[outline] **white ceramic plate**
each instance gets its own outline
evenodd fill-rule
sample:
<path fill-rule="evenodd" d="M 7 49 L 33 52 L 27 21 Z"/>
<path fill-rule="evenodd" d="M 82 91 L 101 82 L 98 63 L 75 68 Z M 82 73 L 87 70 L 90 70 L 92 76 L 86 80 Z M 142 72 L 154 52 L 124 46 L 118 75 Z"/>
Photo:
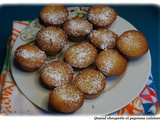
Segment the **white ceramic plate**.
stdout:
<path fill-rule="evenodd" d="M 106 77 L 106 83 L 107 81 L 106 87 L 101 96 L 95 99 L 89 99 L 91 100 L 86 99 L 83 105 L 79 110 L 74 113 L 68 115 L 105 115 L 113 112 L 119 109 L 120 109 L 130 103 L 133 99 L 137 97 L 146 84 L 149 74 L 151 67 L 151 62 L 150 51 L 148 51 L 145 55 L 138 59 L 134 60 L 129 60 L 127 68 L 125 72 L 125 73 L 118 77 Z M 39 19 L 35 19 L 24 29 L 18 37 L 13 47 L 13 49 L 11 55 L 10 64 L 11 62 L 11 69 L 13 77 L 17 85 L 23 94 L 34 104 L 44 110 L 53 112 L 51 113 L 57 115 L 62 115 L 62 113 L 59 113 L 55 111 L 49 106 L 48 99 L 49 93 L 51 90 L 47 88 L 41 80 L 40 77 L 40 69 L 34 72 L 26 72 L 21 69 L 15 59 L 14 54 L 15 56 L 15 51 L 17 47 L 23 44 L 31 44 L 35 42 L 35 37 L 40 28 L 44 26 L 39 23 Z M 119 35 L 128 30 L 136 30 L 136 28 L 124 19 L 119 16 L 118 16 L 116 20 L 109 29 L 113 31 Z M 68 8 L 72 13 L 70 11 L 70 17 L 74 17 L 75 15 L 79 15 L 85 17 L 86 17 L 86 13 L 85 10 L 89 8 L 86 7 L 82 8 L 75 7 L 71 7 L 73 8 Z M 52 61 L 59 60 L 63 60 L 63 54 L 66 48 L 72 44 L 74 44 L 75 43 L 69 41 L 63 51 L 55 57 L 49 57 L 46 63 Z M 95 68 L 95 65 L 90 66 Z M 78 72 L 77 70 L 75 76 Z"/>

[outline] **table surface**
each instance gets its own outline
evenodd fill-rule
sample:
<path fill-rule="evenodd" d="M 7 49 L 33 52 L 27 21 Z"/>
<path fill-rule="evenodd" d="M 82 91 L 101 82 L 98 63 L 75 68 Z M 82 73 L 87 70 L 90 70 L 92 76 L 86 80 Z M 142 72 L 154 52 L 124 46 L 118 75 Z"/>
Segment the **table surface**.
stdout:
<path fill-rule="evenodd" d="M 115 10 L 118 14 L 120 16 L 128 21 L 146 36 L 147 39 L 149 44 L 149 48 L 151 53 L 152 64 L 152 68 L 151 68 L 154 80 L 155 80 L 155 84 L 159 101 L 159 105 L 160 103 L 160 82 L 159 80 L 160 76 L 159 66 L 160 68 L 159 59 L 159 54 L 160 50 L 159 43 L 160 38 L 159 36 L 160 24 L 159 15 L 160 7 L 157 5 L 149 4 L 151 5 L 142 5 L 134 4 L 136 5 L 131 4 L 125 5 L 127 4 L 122 5 L 114 4 L 105 4 L 107 5 L 115 9 Z M 11 33 L 12 29 L 12 21 L 18 20 L 19 21 L 33 20 L 38 17 L 41 10 L 45 5 L 43 4 L 36 5 L 34 4 L 27 5 L 22 4 L 24 5 L 1 5 L 0 10 L 0 60 L 0 73 L 1 73 L 6 53 L 7 42 L 8 38 Z M 66 7 L 75 6 L 93 6 L 90 4 L 84 4 L 78 5 L 80 4 L 68 5 L 68 4 L 64 6 L 68 6 Z"/>

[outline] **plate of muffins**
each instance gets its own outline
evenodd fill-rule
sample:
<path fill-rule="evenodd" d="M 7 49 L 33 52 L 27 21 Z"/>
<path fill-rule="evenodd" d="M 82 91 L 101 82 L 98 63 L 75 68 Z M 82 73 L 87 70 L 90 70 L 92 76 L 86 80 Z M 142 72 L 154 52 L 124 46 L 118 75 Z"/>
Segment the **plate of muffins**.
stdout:
<path fill-rule="evenodd" d="M 116 11 L 111 7 L 103 5 L 96 5 L 89 7 L 66 7 L 62 5 L 54 4 L 50 4 L 45 6 L 44 6 L 40 12 L 40 17 L 32 21 L 19 35 L 13 47 L 11 55 L 11 71 L 14 79 L 21 92 L 34 104 L 40 108 L 54 115 L 107 115 L 129 104 L 133 99 L 137 97 L 145 85 L 151 69 L 151 58 L 147 40 L 143 33 L 139 31 L 131 24 L 120 16 L 118 16 Z"/>

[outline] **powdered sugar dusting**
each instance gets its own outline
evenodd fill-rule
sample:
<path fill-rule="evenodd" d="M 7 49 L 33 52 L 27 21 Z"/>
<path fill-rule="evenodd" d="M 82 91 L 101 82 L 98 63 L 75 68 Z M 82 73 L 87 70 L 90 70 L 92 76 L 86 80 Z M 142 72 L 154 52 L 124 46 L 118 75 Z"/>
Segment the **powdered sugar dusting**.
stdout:
<path fill-rule="evenodd" d="M 125 35 L 124 39 L 121 40 L 124 42 L 127 49 L 138 48 L 140 47 L 141 43 L 141 38 L 138 37 L 140 37 L 137 33 L 133 34 L 132 33 L 128 33 L 127 36 L 125 33 L 124 37 Z M 134 39 L 138 39 L 139 40 L 134 40 Z"/>
<path fill-rule="evenodd" d="M 94 12 L 96 11 L 92 9 L 89 11 L 88 18 L 90 21 L 96 21 L 94 22 L 98 23 L 98 25 L 103 26 L 105 23 L 105 25 L 110 24 L 110 20 L 113 13 L 114 15 L 114 12 L 110 9 L 112 8 L 110 8 L 108 6 L 101 8 L 97 8 L 97 11 L 100 11 L 97 13 Z"/>
<path fill-rule="evenodd" d="M 79 35 L 79 32 L 83 31 L 86 35 L 87 34 L 91 31 L 90 27 L 88 27 L 88 23 L 87 25 L 85 21 L 83 21 L 80 23 L 76 23 L 76 22 L 72 20 L 68 23 L 70 24 L 69 29 L 73 30 L 72 31 L 72 33 L 76 34 L 74 35 Z"/>
<path fill-rule="evenodd" d="M 92 45 L 91 47 L 90 43 L 86 42 L 82 42 L 82 43 L 72 46 L 68 48 L 65 54 L 70 54 L 72 55 L 68 55 L 71 65 L 75 66 L 73 67 L 77 67 L 76 65 L 83 65 L 81 66 L 82 68 L 84 63 L 90 62 L 90 61 L 92 57 L 92 55 L 96 57 L 97 51 L 96 52 L 94 51 Z"/>
<path fill-rule="evenodd" d="M 43 44 L 42 48 L 44 49 L 42 50 L 45 50 L 49 48 L 54 48 L 55 50 L 55 48 L 59 49 L 63 47 L 65 45 L 68 38 L 64 31 L 62 29 L 58 28 L 56 28 L 52 26 L 53 27 L 46 27 L 41 29 L 37 35 L 38 44 Z"/>
<path fill-rule="evenodd" d="M 50 63 L 43 67 L 41 74 L 42 72 L 42 76 L 46 76 L 43 79 L 47 80 L 51 85 L 56 86 L 63 85 L 71 81 L 73 79 L 71 79 L 73 75 L 73 70 L 71 66 L 67 64 L 63 64 L 63 62 L 54 62 Z"/>
<path fill-rule="evenodd" d="M 90 69 L 86 69 L 82 71 L 77 75 L 78 76 L 74 79 L 76 80 L 76 85 L 84 92 L 88 94 L 96 94 L 98 92 L 103 90 L 104 88 L 103 83 L 104 85 L 105 80 L 104 82 L 105 78 L 104 75 L 98 71 Z"/>
<path fill-rule="evenodd" d="M 41 17 L 45 18 L 44 19 L 43 18 L 44 22 L 49 23 L 54 25 L 57 24 L 61 24 L 68 18 L 68 14 L 67 7 L 65 10 L 63 7 L 63 10 L 55 8 L 55 7 L 53 4 L 52 6 L 50 5 L 45 7 L 47 8 L 45 9 L 48 9 L 48 11 L 41 13 Z"/>
<path fill-rule="evenodd" d="M 71 52 L 74 52 L 75 56 L 76 56 L 74 60 L 74 62 L 78 62 L 77 61 L 81 63 L 85 60 L 83 59 L 88 59 L 90 58 L 86 56 L 92 53 L 91 52 L 89 49 L 85 49 L 84 47 L 84 49 L 79 46 L 77 48 L 73 49 L 71 49 Z"/>
<path fill-rule="evenodd" d="M 83 94 L 79 89 L 72 85 L 62 85 L 64 86 L 60 86 L 56 88 L 52 91 L 54 94 L 58 94 L 58 95 L 62 101 L 66 101 L 64 102 L 69 103 L 69 105 L 76 106 L 82 101 L 83 101 L 84 97 L 83 99 Z"/>
<path fill-rule="evenodd" d="M 24 48 L 20 48 L 16 50 L 16 56 L 20 58 L 21 60 L 22 58 L 22 64 L 29 67 L 37 66 L 41 66 L 42 62 L 43 64 L 45 59 L 46 59 L 46 56 L 43 50 L 42 52 L 40 49 L 38 51 L 33 49 L 32 50 L 28 50 Z M 40 62 L 37 62 L 38 61 Z"/>
<path fill-rule="evenodd" d="M 53 24 L 58 24 L 62 23 L 62 19 L 61 21 L 59 18 L 67 16 L 63 13 L 64 12 L 58 11 L 55 13 L 45 13 L 43 14 L 44 18 L 47 18 L 43 21 L 48 22 L 48 21 L 51 22 Z M 63 19 L 63 21 L 64 21 L 64 20 Z"/>
<path fill-rule="evenodd" d="M 62 40 L 58 37 L 60 33 L 58 32 L 53 31 L 49 30 L 44 31 L 41 35 L 43 38 L 43 39 L 49 42 L 51 41 L 53 45 L 54 44 L 56 43 L 56 44 L 60 44 L 60 42 L 57 42 Z M 60 45 L 58 45 L 58 46 L 59 46 Z"/>
<path fill-rule="evenodd" d="M 53 107 L 57 110 L 61 112 L 68 113 L 72 113 L 76 111 L 83 105 L 84 101 L 84 96 L 82 92 L 75 86 L 73 85 L 69 85 L 69 84 L 67 85 L 59 86 L 55 88 L 55 89 L 50 92 L 49 99 L 50 97 L 49 101 Z M 56 107 L 57 106 L 59 107 Z"/>
<path fill-rule="evenodd" d="M 53 79 L 55 79 L 56 83 L 56 85 L 57 85 L 61 84 L 61 80 L 63 80 L 65 79 L 61 77 L 64 75 L 57 70 L 52 70 L 52 67 L 47 68 L 49 69 L 45 69 L 47 70 L 46 75 L 47 76 Z M 52 80 L 53 84 L 55 83 L 53 82 Z M 67 75 L 67 77 L 68 77 L 68 76 Z"/>
<path fill-rule="evenodd" d="M 81 94 L 80 91 L 74 92 L 74 89 L 71 87 L 70 89 L 66 89 L 65 90 L 66 86 L 63 86 L 61 90 L 60 88 L 59 94 L 61 94 L 60 98 L 61 96 L 61 99 L 73 101 L 78 101 L 79 97 L 80 98 L 79 94 Z M 68 94 L 63 94 L 66 93 Z"/>
<path fill-rule="evenodd" d="M 101 30 L 100 29 L 98 30 L 92 30 L 92 32 L 90 34 L 91 42 L 101 49 L 111 48 L 115 47 L 117 38 L 116 34 L 114 33 L 111 31 L 105 29 Z M 113 35 L 115 34 L 115 36 Z"/>
<path fill-rule="evenodd" d="M 126 31 L 118 38 L 117 45 L 118 48 L 121 52 L 122 53 L 129 59 L 134 59 L 139 57 L 145 54 L 148 50 L 148 43 L 146 38 L 140 31 L 134 30 L 130 30 Z"/>
<path fill-rule="evenodd" d="M 105 73 L 105 75 L 109 76 L 111 72 L 111 71 L 114 67 L 114 65 L 116 62 L 117 60 L 118 62 L 118 52 L 112 52 L 112 50 L 105 50 L 100 53 L 101 57 L 103 56 L 104 57 L 99 59 L 101 60 L 97 59 L 97 60 L 100 65 L 99 67 L 98 65 L 98 69 L 103 73 Z"/>
<path fill-rule="evenodd" d="M 78 36 L 82 36 L 88 34 L 89 34 L 89 33 L 92 29 L 92 27 L 93 29 L 92 24 L 91 24 L 85 19 L 76 17 L 74 18 L 73 18 L 69 20 L 68 21 L 66 24 L 65 26 L 64 24 L 64 30 L 70 35 Z"/>
<path fill-rule="evenodd" d="M 110 70 L 111 70 L 114 64 L 112 63 L 113 61 L 112 60 L 114 59 L 108 59 L 110 58 L 103 60 L 105 61 L 100 61 L 102 62 L 104 66 L 100 66 L 102 67 L 98 68 L 108 74 L 110 74 Z M 112 55 L 112 57 L 113 57 L 113 56 Z"/>

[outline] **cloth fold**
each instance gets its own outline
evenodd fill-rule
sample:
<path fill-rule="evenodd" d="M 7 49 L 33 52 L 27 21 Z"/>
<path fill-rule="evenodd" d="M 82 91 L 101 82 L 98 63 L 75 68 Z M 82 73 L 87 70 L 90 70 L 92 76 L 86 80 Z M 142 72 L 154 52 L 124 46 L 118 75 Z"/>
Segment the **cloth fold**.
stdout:
<path fill-rule="evenodd" d="M 8 39 L 7 46 L 7 51 L 6 58 L 4 63 L 3 70 L 1 74 L 0 87 L 0 114 L 3 115 L 46 115 L 51 114 L 47 112 L 42 110 L 29 101 L 20 91 L 14 81 L 11 75 L 11 73 L 9 63 L 10 52 L 16 39 L 21 32 L 23 28 L 24 28 L 32 21 L 13 21 L 13 26 L 11 38 Z M 153 115 L 160 114 L 159 110 L 159 106 L 158 102 L 157 95 L 154 83 L 154 80 L 151 73 L 150 74 L 146 85 L 142 91 L 131 103 L 119 110 L 113 113 L 109 114 L 110 115 L 126 115 L 149 115 L 147 114 Z"/>

